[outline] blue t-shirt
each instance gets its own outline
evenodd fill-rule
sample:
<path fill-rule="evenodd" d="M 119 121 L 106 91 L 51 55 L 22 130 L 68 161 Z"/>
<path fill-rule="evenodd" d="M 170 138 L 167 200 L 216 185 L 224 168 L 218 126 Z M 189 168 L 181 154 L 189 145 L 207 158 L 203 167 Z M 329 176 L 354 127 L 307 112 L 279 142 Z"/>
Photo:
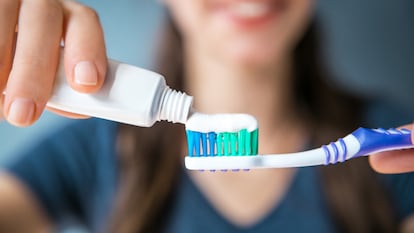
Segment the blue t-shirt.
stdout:
<path fill-rule="evenodd" d="M 52 221 L 59 223 L 58 227 L 73 223 L 85 225 L 94 232 L 100 233 L 114 198 L 116 188 L 118 171 L 115 145 L 117 124 L 113 122 L 94 119 L 73 122 L 58 129 L 43 139 L 33 147 L 15 156 L 15 159 L 6 165 L 6 169 L 21 180 L 38 200 Z"/>
<path fill-rule="evenodd" d="M 27 185 L 51 219 L 59 223 L 69 218 L 75 218 L 94 232 L 101 232 L 104 227 L 114 201 L 117 187 L 118 173 L 118 164 L 115 146 L 117 134 L 117 123 L 95 119 L 74 122 L 60 129 L 7 165 L 6 169 Z M 241 228 L 231 223 L 216 211 L 183 169 L 180 176 L 180 182 L 176 188 L 171 211 L 167 219 L 164 233 L 193 233 L 230 232 L 257 233 L 272 232 L 276 230 L 284 232 L 336 232 L 336 228 L 324 200 L 317 173 L 314 167 L 299 169 L 280 203 L 276 206 L 262 219 L 252 226 Z M 414 213 L 414 172 L 404 174 L 382 176 L 390 191 L 396 208 L 401 218 Z"/>

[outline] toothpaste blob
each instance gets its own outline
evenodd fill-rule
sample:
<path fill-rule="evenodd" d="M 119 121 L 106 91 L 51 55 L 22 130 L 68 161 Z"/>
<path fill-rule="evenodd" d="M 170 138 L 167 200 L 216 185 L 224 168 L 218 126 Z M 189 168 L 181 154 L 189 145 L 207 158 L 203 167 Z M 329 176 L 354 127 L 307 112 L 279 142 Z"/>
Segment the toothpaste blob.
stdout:
<path fill-rule="evenodd" d="M 246 156 L 257 155 L 258 147 L 258 124 L 255 118 L 249 115 L 245 114 L 205 114 L 194 112 L 189 118 L 186 123 L 186 132 L 188 144 L 188 155 L 192 157 L 209 156 Z"/>
<path fill-rule="evenodd" d="M 204 133 L 213 132 L 237 132 L 243 129 L 247 129 L 248 132 L 252 132 L 258 128 L 258 123 L 256 119 L 252 116 L 247 114 L 204 114 L 196 112 L 189 117 L 186 123 L 186 129 L 189 130 L 196 131 Z"/>

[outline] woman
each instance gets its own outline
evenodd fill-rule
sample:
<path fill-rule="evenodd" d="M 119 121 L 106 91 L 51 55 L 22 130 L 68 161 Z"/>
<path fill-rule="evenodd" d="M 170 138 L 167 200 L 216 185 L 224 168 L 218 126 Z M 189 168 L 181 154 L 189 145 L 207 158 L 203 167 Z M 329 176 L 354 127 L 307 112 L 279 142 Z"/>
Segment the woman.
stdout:
<path fill-rule="evenodd" d="M 366 160 L 360 159 L 329 167 L 296 169 L 273 169 L 235 173 L 204 173 L 184 171 L 181 167 L 182 155 L 186 154 L 184 137 L 180 126 L 158 123 L 149 130 L 97 120 L 87 120 L 66 127 L 50 137 L 9 166 L 1 177 L 0 200 L 0 225 L 9 232 L 44 231 L 69 215 L 75 216 L 96 231 L 131 232 L 271 232 L 279 230 L 286 232 L 396 232 L 407 217 L 414 213 L 413 201 L 412 174 L 397 176 L 378 176 L 371 171 Z M 170 85 L 194 96 L 196 109 L 206 113 L 231 112 L 249 113 L 260 121 L 260 153 L 282 153 L 302 150 L 334 140 L 358 126 L 358 102 L 340 93 L 322 79 L 315 49 L 315 37 L 311 1 L 222 1 L 218 0 L 192 1 L 164 0 L 173 20 L 166 30 L 166 42 L 161 50 L 159 71 L 166 76 Z M 50 93 L 57 61 L 61 36 L 65 41 L 65 63 L 70 83 L 77 91 L 90 92 L 98 90 L 102 83 L 105 72 L 104 42 L 98 20 L 93 11 L 75 2 L 46 0 L 30 1 L 22 0 L 19 8 L 15 1 L 7 1 L 2 10 L 12 22 L 19 21 L 16 49 L 13 53 L 14 24 L 1 27 L 9 37 L 3 38 L 5 63 L 2 79 L 8 85 L 4 101 L 4 112 L 7 119 L 14 124 L 24 126 L 31 124 L 39 115 Z M 31 79 L 28 74 L 38 77 Z"/>

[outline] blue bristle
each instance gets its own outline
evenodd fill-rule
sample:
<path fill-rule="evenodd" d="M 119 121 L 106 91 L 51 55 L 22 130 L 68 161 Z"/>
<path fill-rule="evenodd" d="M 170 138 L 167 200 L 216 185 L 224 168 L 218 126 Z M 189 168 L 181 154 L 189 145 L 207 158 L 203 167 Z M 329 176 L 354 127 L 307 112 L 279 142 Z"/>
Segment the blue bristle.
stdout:
<path fill-rule="evenodd" d="M 188 129 L 187 133 L 188 147 L 189 152 L 189 156 L 200 156 L 201 152 L 200 147 L 201 133 L 196 131 L 189 131 Z"/>
<path fill-rule="evenodd" d="M 201 133 L 198 132 L 194 132 L 194 143 L 195 141 L 194 146 L 195 152 L 194 152 L 196 156 L 200 156 L 201 152 L 200 145 L 201 145 L 200 143 Z"/>
<path fill-rule="evenodd" d="M 200 133 L 202 144 L 202 153 L 199 154 L 202 155 L 207 155 L 207 152 L 206 151 L 208 147 L 207 146 L 207 134 L 203 133 Z"/>
<path fill-rule="evenodd" d="M 209 147 L 209 154 L 210 156 L 214 156 L 215 154 L 216 138 L 217 134 L 213 132 L 209 132 L 211 133 L 208 133 Z"/>
<path fill-rule="evenodd" d="M 194 143 L 193 136 L 192 132 L 187 130 L 186 133 L 187 138 L 188 154 L 189 156 L 193 156 L 193 149 Z"/>

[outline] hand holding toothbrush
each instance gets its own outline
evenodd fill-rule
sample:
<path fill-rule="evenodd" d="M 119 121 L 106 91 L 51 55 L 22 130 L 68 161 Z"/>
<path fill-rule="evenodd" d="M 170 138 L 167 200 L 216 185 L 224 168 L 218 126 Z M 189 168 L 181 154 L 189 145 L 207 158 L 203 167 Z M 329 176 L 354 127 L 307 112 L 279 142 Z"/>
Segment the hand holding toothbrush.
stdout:
<path fill-rule="evenodd" d="M 401 150 L 397 151 L 392 151 L 382 152 L 369 157 L 370 162 L 372 167 L 377 171 L 383 173 L 397 173 L 410 172 L 414 172 L 414 150 Z M 414 123 L 410 125 L 405 125 L 403 128 L 414 130 Z M 414 142 L 414 134 L 412 134 L 411 140 Z"/>
<path fill-rule="evenodd" d="M 86 93 L 91 93 L 99 90 L 104 80 L 107 63 L 103 32 L 98 17 L 93 10 L 74 1 L 56 0 L 23 0 L 19 1 L 13 0 L 3 0 L 0 5 L 0 113 L 0 119 L 4 116 L 11 124 L 19 126 L 27 126 L 32 124 L 38 119 L 45 107 L 47 101 L 50 97 L 59 61 L 62 39 L 65 45 L 64 58 L 67 80 L 73 89 Z M 71 117 L 81 117 L 78 115 L 60 112 L 60 114 Z"/>

